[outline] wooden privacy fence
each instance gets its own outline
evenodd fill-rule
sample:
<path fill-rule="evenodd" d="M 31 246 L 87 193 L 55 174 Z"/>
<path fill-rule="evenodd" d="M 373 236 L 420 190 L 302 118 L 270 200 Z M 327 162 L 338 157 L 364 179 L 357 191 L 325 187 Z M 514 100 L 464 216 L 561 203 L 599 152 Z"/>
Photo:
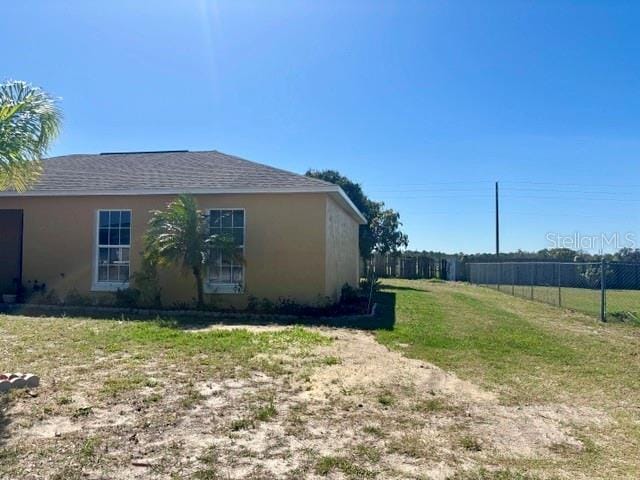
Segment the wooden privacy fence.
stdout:
<path fill-rule="evenodd" d="M 375 254 L 371 263 L 372 264 L 362 263 L 362 273 L 366 278 L 369 274 L 372 266 L 375 276 L 383 278 L 428 279 L 457 280 L 462 270 L 456 260 L 436 259 L 425 255 L 403 254 Z"/>

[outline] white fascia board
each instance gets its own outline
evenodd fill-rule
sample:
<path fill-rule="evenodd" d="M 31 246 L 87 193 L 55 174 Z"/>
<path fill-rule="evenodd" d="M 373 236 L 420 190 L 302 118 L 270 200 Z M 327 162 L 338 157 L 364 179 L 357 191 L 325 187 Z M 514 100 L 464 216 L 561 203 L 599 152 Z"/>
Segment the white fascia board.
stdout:
<path fill-rule="evenodd" d="M 332 194 L 339 204 L 341 204 L 346 211 L 351 214 L 358 223 L 362 225 L 367 224 L 367 220 L 364 216 L 340 187 L 336 187 L 339 189 L 336 191 L 332 192 Z"/>

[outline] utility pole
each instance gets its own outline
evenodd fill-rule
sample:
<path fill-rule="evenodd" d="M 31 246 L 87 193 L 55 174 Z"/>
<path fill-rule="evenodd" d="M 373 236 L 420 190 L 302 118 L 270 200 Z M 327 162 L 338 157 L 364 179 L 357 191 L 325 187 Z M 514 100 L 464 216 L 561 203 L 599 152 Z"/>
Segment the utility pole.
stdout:
<path fill-rule="evenodd" d="M 495 183 L 495 226 L 496 232 L 495 230 L 496 242 L 496 260 L 499 261 L 500 251 L 500 241 L 499 218 L 499 185 L 497 181 Z"/>

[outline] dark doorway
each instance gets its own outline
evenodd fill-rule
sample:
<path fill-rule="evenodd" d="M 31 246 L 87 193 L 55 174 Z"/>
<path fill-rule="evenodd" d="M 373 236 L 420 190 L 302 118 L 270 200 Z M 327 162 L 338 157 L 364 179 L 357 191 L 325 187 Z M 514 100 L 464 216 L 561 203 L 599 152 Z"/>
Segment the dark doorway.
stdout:
<path fill-rule="evenodd" d="M 0 295 L 6 293 L 14 293 L 18 283 L 22 281 L 22 251 L 23 229 L 23 210 L 0 210 Z"/>

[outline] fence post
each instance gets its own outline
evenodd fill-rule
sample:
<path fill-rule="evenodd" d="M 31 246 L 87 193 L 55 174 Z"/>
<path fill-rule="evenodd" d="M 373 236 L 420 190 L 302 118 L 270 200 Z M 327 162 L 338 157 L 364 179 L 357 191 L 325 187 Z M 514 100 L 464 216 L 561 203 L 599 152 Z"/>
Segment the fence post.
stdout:
<path fill-rule="evenodd" d="M 601 270 L 600 275 L 601 279 L 601 288 L 600 309 L 600 318 L 602 322 L 606 322 L 606 286 L 605 263 L 604 258 L 601 262 Z"/>
<path fill-rule="evenodd" d="M 562 264 L 558 262 L 557 267 L 558 265 L 558 279 L 557 277 L 558 283 L 558 306 L 561 307 L 562 305 L 561 283 L 561 268 Z"/>
<path fill-rule="evenodd" d="M 534 298 L 534 282 L 536 265 L 537 264 L 533 263 L 529 265 L 530 267 L 530 295 L 532 301 Z"/>

